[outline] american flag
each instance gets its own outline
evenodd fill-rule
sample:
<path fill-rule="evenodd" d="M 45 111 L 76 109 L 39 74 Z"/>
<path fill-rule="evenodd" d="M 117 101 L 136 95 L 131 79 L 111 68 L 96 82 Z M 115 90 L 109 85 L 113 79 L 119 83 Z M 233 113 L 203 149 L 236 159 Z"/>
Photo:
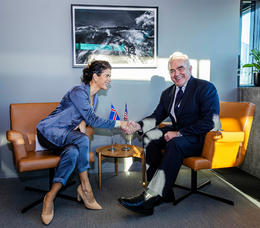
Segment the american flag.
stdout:
<path fill-rule="evenodd" d="M 127 104 L 125 104 L 124 120 L 127 121 L 128 121 L 128 115 L 127 108 Z"/>
<path fill-rule="evenodd" d="M 109 118 L 109 120 L 120 120 L 120 119 L 116 110 L 112 104 L 111 105 L 111 110 Z"/>

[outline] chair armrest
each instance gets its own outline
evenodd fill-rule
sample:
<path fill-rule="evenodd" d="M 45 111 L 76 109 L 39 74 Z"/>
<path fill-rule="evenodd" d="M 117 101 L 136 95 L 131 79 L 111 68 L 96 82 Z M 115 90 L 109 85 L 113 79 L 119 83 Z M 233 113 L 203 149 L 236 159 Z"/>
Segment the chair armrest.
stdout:
<path fill-rule="evenodd" d="M 210 168 L 218 168 L 233 167 L 235 164 L 238 152 L 241 144 L 244 140 L 244 132 L 233 132 L 217 131 L 213 131 L 207 133 L 204 144 L 202 153 L 202 157 L 207 159 L 212 162 L 212 167 Z"/>
<path fill-rule="evenodd" d="M 6 132 L 6 136 L 8 140 L 9 141 L 13 143 L 19 144 L 23 144 L 24 145 L 25 143 L 23 135 L 21 132 L 14 130 L 9 130 Z"/>
<path fill-rule="evenodd" d="M 219 142 L 243 142 L 244 140 L 244 133 L 243 131 L 239 132 L 235 132 L 217 131 L 212 131 L 207 133 L 206 140 L 217 140 Z"/>
<path fill-rule="evenodd" d="M 162 122 L 157 126 L 160 128 L 161 128 L 168 126 L 173 124 L 170 122 L 164 121 L 166 122 Z"/>
<path fill-rule="evenodd" d="M 12 143 L 15 159 L 16 165 L 17 165 L 19 160 L 25 157 L 27 157 L 27 152 L 25 146 L 25 141 L 22 133 L 18 131 L 14 130 L 10 130 L 6 132 L 6 134 L 7 140 L 11 142 Z"/>

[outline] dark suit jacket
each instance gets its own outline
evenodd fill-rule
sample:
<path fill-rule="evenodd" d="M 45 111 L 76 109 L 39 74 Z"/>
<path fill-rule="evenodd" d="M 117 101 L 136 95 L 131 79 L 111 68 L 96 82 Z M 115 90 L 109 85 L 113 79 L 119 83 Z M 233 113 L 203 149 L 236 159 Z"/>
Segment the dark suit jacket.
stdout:
<path fill-rule="evenodd" d="M 179 109 L 177 113 L 175 113 L 177 121 L 173 117 L 170 112 L 172 107 L 176 87 L 177 86 L 173 85 L 162 92 L 159 104 L 151 115 L 145 118 L 156 118 L 156 125 L 160 124 L 164 120 L 168 117 L 170 117 L 172 121 L 172 125 L 163 129 L 164 134 L 165 133 L 170 130 L 174 131 L 178 131 L 184 136 L 186 136 L 189 141 L 194 142 L 198 142 L 202 143 L 204 140 L 205 134 L 214 128 L 214 123 L 213 119 L 214 115 L 219 115 L 219 98 L 215 86 L 211 83 L 207 81 L 195 78 L 191 76 L 191 77 L 186 86 L 182 101 L 180 105 Z"/>

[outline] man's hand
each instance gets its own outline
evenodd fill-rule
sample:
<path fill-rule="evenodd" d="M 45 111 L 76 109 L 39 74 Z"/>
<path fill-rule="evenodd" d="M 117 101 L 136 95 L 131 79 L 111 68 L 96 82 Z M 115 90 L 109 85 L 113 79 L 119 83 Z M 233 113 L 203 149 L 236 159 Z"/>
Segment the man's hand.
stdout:
<path fill-rule="evenodd" d="M 129 121 L 129 125 L 128 126 L 133 132 L 131 133 L 133 133 L 141 129 L 141 128 L 140 124 L 139 124 L 134 121 Z"/>
<path fill-rule="evenodd" d="M 137 123 L 133 121 L 125 122 L 127 121 L 120 121 L 124 123 L 122 125 L 121 123 L 121 128 L 125 134 L 132 134 L 137 131 L 141 129 L 141 126 Z"/>
<path fill-rule="evenodd" d="M 168 131 L 164 136 L 164 138 L 167 142 L 171 140 L 172 138 L 177 137 L 178 137 L 178 132 L 176 131 Z"/>

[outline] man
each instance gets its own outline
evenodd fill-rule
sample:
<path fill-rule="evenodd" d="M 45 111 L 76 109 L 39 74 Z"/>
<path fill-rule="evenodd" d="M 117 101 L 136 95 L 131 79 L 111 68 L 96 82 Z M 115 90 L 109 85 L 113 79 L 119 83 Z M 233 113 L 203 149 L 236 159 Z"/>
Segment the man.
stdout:
<path fill-rule="evenodd" d="M 174 201 L 174 194 L 172 188 L 176 179 L 184 158 L 194 156 L 198 156 L 201 154 L 206 133 L 212 130 L 219 130 L 220 126 L 218 117 L 219 113 L 219 100 L 216 88 L 213 84 L 207 81 L 195 78 L 191 75 L 192 67 L 187 56 L 179 52 L 175 52 L 170 57 L 168 63 L 169 73 L 174 84 L 161 93 L 160 101 L 154 112 L 143 120 L 138 123 L 132 122 L 129 123 L 128 134 L 140 129 L 144 134 L 144 142 L 146 150 L 147 176 L 147 180 L 149 184 L 146 190 L 139 196 L 128 198 L 121 197 L 119 201 L 121 205 L 135 212 L 148 215 L 153 214 L 154 207 L 162 202 L 170 202 Z M 159 129 L 155 127 L 163 121 L 166 117 L 171 117 L 172 125 Z"/>

